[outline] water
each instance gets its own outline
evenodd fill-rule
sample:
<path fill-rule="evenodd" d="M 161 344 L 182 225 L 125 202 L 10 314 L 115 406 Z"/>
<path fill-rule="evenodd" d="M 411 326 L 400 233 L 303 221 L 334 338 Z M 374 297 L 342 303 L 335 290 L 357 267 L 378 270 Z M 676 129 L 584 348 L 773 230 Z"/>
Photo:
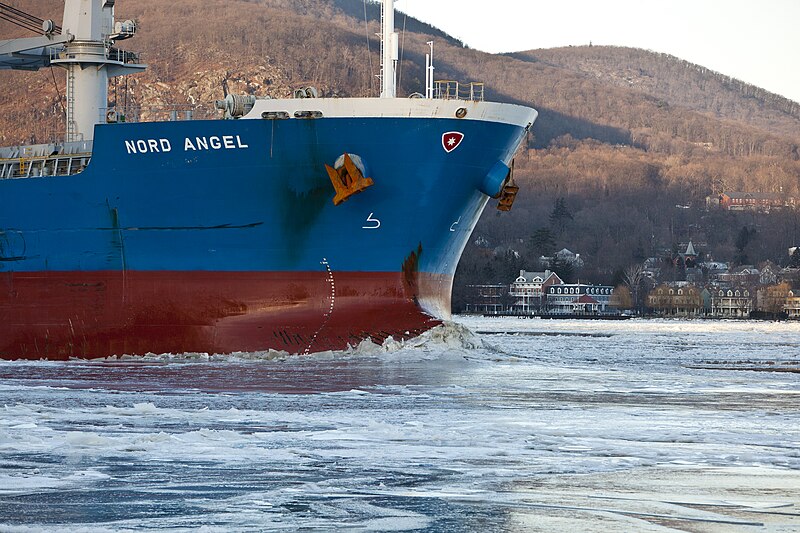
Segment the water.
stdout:
<path fill-rule="evenodd" d="M 302 357 L 273 353 L 241 354 L 232 360 L 192 354 L 106 362 L 0 362 L 0 531 L 328 531 L 800 531 L 800 323 L 640 321 L 611 322 L 460 318 L 462 325 L 450 324 L 405 345 L 391 342 L 381 348 L 367 343 L 351 351 Z"/>

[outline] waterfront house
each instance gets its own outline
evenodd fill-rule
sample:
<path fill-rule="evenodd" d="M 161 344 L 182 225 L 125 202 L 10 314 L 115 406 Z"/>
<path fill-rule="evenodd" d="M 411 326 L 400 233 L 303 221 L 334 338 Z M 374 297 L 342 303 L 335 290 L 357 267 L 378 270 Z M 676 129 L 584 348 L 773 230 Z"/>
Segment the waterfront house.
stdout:
<path fill-rule="evenodd" d="M 521 270 L 520 274 L 510 286 L 510 295 L 514 299 L 510 311 L 516 314 L 531 314 L 539 311 L 543 304 L 543 295 L 549 286 L 563 284 L 561 278 L 554 272 L 547 270 L 540 272 L 532 272 Z"/>
<path fill-rule="evenodd" d="M 674 283 L 672 284 L 662 284 L 652 290 L 648 295 L 648 306 L 656 314 L 667 316 L 696 317 L 704 314 L 704 303 L 702 290 L 696 286 L 685 283 Z"/>
<path fill-rule="evenodd" d="M 505 310 L 505 301 L 508 296 L 508 285 L 504 284 L 488 284 L 486 285 L 472 285 L 468 286 L 468 302 L 465 308 L 465 313 L 471 313 L 489 315 L 496 315 L 503 314 Z"/>
<path fill-rule="evenodd" d="M 562 284 L 548 287 L 545 292 L 546 298 L 546 313 L 551 314 L 596 314 L 610 311 L 610 306 L 614 288 L 610 286 L 579 284 Z"/>
<path fill-rule="evenodd" d="M 790 319 L 800 319 L 800 290 L 790 290 L 787 296 L 786 301 L 784 306 L 784 310 Z"/>
<path fill-rule="evenodd" d="M 760 312 L 770 315 L 778 315 L 783 312 L 791 291 L 791 286 L 786 282 L 779 284 L 762 286 L 757 292 L 757 298 L 756 309 Z"/>
<path fill-rule="evenodd" d="M 712 316 L 719 318 L 745 318 L 749 316 L 754 306 L 750 290 L 744 287 L 730 287 L 726 288 L 720 287 L 711 290 L 712 300 Z"/>

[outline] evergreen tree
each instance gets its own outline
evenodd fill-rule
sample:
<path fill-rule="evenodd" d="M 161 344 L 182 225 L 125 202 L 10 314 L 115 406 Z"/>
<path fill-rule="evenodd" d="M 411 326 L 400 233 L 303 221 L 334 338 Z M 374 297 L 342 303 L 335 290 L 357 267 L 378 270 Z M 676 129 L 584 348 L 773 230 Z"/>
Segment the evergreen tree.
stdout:
<path fill-rule="evenodd" d="M 546 227 L 544 227 L 535 231 L 531 237 L 530 241 L 533 254 L 537 258 L 540 256 L 550 256 L 554 253 L 556 244 L 554 235 L 550 229 Z"/>
<path fill-rule="evenodd" d="M 574 219 L 572 214 L 567 207 L 565 198 L 560 197 L 555 200 L 554 207 L 549 218 L 551 226 L 557 229 L 562 234 L 567 224 Z"/>
<path fill-rule="evenodd" d="M 746 249 L 757 232 L 756 228 L 750 229 L 744 225 L 738 234 L 735 242 L 736 254 L 734 259 L 737 264 L 741 265 L 749 263 L 749 258 Z"/>

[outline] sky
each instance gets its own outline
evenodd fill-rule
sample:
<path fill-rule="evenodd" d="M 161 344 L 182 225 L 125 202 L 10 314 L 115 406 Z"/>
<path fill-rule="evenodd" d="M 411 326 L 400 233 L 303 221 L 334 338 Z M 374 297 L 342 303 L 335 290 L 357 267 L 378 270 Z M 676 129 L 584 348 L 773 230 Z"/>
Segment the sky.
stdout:
<path fill-rule="evenodd" d="M 395 0 L 395 8 L 432 25 L 461 40 L 470 48 L 494 53 L 587 44 L 637 47 L 670 54 L 800 102 L 800 0 L 457 0 Z M 402 15 L 395 22 L 402 28 Z"/>

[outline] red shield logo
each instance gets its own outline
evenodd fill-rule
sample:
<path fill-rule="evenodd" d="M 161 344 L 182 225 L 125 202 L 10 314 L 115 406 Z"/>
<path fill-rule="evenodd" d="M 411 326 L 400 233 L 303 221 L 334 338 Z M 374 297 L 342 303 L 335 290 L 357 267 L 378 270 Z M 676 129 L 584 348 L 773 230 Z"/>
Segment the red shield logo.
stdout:
<path fill-rule="evenodd" d="M 442 139 L 442 144 L 445 151 L 449 153 L 455 150 L 461 143 L 464 137 L 464 133 L 452 131 L 443 134 Z"/>

